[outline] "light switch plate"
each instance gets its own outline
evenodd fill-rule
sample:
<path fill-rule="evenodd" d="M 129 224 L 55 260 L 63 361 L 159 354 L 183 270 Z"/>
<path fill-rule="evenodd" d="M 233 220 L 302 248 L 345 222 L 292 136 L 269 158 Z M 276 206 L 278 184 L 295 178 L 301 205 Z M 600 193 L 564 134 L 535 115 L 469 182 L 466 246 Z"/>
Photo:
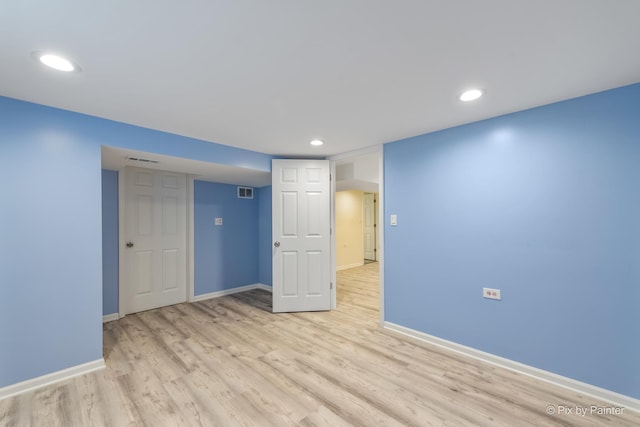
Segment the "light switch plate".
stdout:
<path fill-rule="evenodd" d="M 397 215 L 395 214 L 391 214 L 390 217 L 390 225 L 393 226 L 397 226 Z"/>

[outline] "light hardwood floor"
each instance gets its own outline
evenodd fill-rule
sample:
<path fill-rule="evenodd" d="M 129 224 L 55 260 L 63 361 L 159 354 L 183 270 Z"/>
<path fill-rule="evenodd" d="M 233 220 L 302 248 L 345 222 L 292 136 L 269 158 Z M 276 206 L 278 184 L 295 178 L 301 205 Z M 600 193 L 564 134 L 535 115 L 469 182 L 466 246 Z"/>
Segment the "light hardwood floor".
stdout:
<path fill-rule="evenodd" d="M 104 353 L 107 369 L 34 391 L 0 402 L 0 426 L 223 426 L 248 425 L 262 426 L 313 425 L 336 426 L 350 425 L 427 426 L 536 426 L 557 425 L 594 426 L 599 425 L 640 426 L 640 415 L 625 409 L 623 416 L 571 415 L 547 415 L 547 405 L 571 408 L 609 405 L 548 384 L 379 329 L 378 320 L 378 264 L 338 272 L 338 309 L 331 312 L 291 314 L 271 314 L 270 293 L 257 290 L 197 303 L 172 306 L 131 315 L 104 325 Z"/>

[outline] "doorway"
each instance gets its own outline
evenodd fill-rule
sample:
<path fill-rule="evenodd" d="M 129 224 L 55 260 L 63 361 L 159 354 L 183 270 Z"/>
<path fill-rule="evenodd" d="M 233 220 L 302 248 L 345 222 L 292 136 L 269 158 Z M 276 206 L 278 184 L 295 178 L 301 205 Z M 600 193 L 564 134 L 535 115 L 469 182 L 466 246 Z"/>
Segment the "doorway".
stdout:
<path fill-rule="evenodd" d="M 356 189 L 337 191 L 335 195 L 335 218 L 336 240 L 336 270 L 351 268 L 377 261 L 377 215 L 375 208 L 377 194 Z"/>
<path fill-rule="evenodd" d="M 384 320 L 384 234 L 382 228 L 383 209 L 384 203 L 383 184 L 383 152 L 382 145 L 331 157 L 333 168 L 334 179 L 332 184 L 335 191 L 332 226 L 335 231 L 333 235 L 333 246 L 335 250 L 335 270 L 334 283 L 336 283 L 333 308 L 337 308 L 338 302 L 337 293 L 340 292 L 341 278 L 348 276 L 355 276 L 366 277 L 371 286 L 378 286 L 375 291 L 380 325 Z M 360 233 L 356 243 L 360 248 L 359 259 L 353 258 L 349 261 L 339 260 L 338 257 L 345 244 L 338 235 L 340 231 L 337 223 L 343 195 L 350 194 L 351 199 L 357 192 L 360 196 L 359 223 L 353 226 L 352 230 Z M 373 211 L 373 219 L 375 231 L 371 237 L 375 237 L 374 254 L 369 253 L 368 257 L 372 257 L 374 262 L 365 264 L 365 243 L 364 222 L 372 218 L 365 218 L 364 203 L 364 197 L 366 193 L 372 194 L 375 201 Z M 375 274 L 369 274 L 372 269 L 376 269 Z"/>

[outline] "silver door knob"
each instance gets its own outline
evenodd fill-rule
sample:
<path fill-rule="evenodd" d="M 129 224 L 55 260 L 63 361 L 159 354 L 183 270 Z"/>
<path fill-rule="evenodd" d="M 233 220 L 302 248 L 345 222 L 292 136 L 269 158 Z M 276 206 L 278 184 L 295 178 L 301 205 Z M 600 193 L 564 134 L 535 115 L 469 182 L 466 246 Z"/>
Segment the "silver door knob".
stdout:
<path fill-rule="evenodd" d="M 130 248 L 134 246 L 134 243 L 132 242 L 127 242 L 126 245 L 127 248 Z"/>
<path fill-rule="evenodd" d="M 275 247 L 279 247 L 280 246 L 280 242 L 278 241 L 277 240 L 274 244 Z"/>

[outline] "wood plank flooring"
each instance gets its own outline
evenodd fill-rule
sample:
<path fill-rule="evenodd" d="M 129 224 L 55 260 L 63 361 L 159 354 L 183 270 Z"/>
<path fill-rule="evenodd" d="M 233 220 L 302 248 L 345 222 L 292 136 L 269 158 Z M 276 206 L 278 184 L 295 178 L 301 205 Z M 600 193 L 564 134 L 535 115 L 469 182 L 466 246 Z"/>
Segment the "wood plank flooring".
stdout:
<path fill-rule="evenodd" d="M 640 414 L 625 410 L 622 416 L 607 415 L 547 414 L 548 405 L 570 408 L 610 405 L 528 377 L 447 352 L 442 349 L 381 330 L 378 325 L 378 263 L 338 272 L 338 309 L 331 312 L 271 314 L 271 294 L 258 290 L 191 304 L 181 304 L 131 315 L 104 325 L 104 355 L 108 369 L 0 401 L 0 426 L 326 426 L 552 426 L 640 425 Z"/>

